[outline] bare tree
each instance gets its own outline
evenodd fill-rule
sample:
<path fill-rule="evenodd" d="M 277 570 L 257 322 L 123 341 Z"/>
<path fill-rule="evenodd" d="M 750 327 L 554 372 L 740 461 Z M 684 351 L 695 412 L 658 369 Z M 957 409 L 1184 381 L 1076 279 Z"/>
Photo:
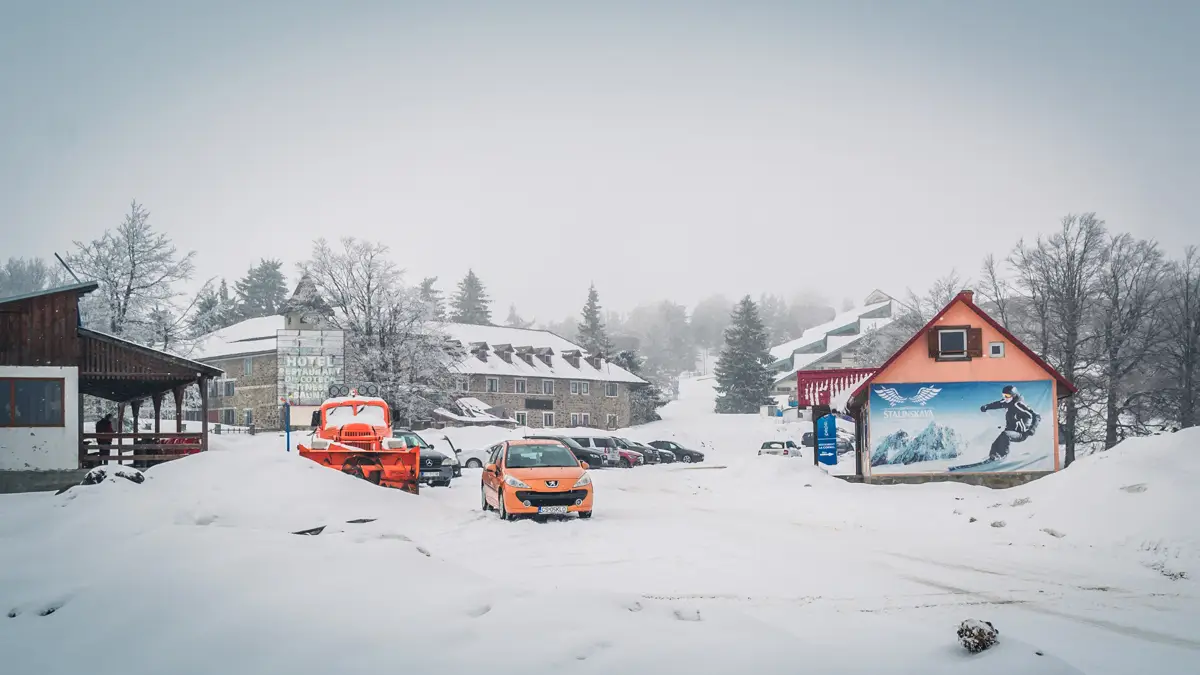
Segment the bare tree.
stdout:
<path fill-rule="evenodd" d="M 323 238 L 315 242 L 311 260 L 300 265 L 302 273 L 309 275 L 318 291 L 333 309 L 331 323 L 347 332 L 347 372 L 352 381 L 377 384 L 399 419 L 409 422 L 426 418 L 437 407 L 449 402 L 454 376 L 452 369 L 462 357 L 435 320 L 436 307 L 422 297 L 420 289 L 405 287 L 402 282 L 402 272 L 388 256 L 388 248 L 382 244 L 343 238 L 341 251 L 333 249 Z"/>
<path fill-rule="evenodd" d="M 1200 338 L 1200 251 L 1193 245 L 1184 250 L 1184 259 L 1172 264 L 1167 276 L 1165 296 L 1161 316 L 1165 334 L 1161 361 L 1167 382 L 1168 404 L 1175 420 L 1182 429 L 1200 424 Z"/>
<path fill-rule="evenodd" d="M 1154 354 L 1158 352 L 1164 333 L 1159 313 L 1164 301 L 1164 281 L 1167 269 L 1162 253 L 1154 242 L 1135 239 L 1127 233 L 1110 238 L 1105 254 L 1098 287 L 1099 301 L 1096 314 L 1096 331 L 1099 362 L 1105 395 L 1103 415 L 1105 423 L 1104 448 L 1111 448 L 1128 434 L 1121 418 L 1139 410 L 1139 403 L 1149 400 L 1157 391 L 1150 376 Z M 1135 424 L 1143 415 L 1135 415 Z"/>
<path fill-rule="evenodd" d="M 1006 328 L 1010 325 L 1008 311 L 1013 290 L 1010 283 L 1001 276 L 994 255 L 988 254 L 985 258 L 982 266 L 979 293 L 982 298 L 993 306 L 992 312 Z"/>
<path fill-rule="evenodd" d="M 1061 219 L 1059 231 L 1047 238 L 1039 237 L 1032 246 L 1019 242 L 1011 259 L 1018 273 L 1018 285 L 1030 298 L 1040 323 L 1036 328 L 1041 353 L 1068 379 L 1080 386 L 1082 377 L 1088 375 L 1092 366 L 1088 353 L 1094 339 L 1091 329 L 1099 297 L 1098 287 L 1107 252 L 1106 225 L 1091 212 L 1080 215 L 1070 214 Z M 1066 400 L 1062 427 L 1065 449 L 1065 465 L 1070 465 L 1075 459 L 1080 400 L 1073 397 Z"/>
<path fill-rule="evenodd" d="M 102 237 L 89 243 L 74 242 L 76 251 L 69 256 L 70 263 L 78 276 L 99 282 L 100 288 L 91 300 L 88 322 L 114 335 L 148 344 L 156 342 L 152 334 L 155 321 L 151 316 L 155 309 L 174 308 L 179 293 L 174 286 L 178 283 L 190 279 L 194 270 L 195 251 L 180 255 L 166 233 L 155 232 L 149 221 L 149 212 L 134 200 L 122 224 L 113 231 L 105 231 Z"/>
<path fill-rule="evenodd" d="M 63 285 L 68 282 L 69 277 L 66 272 L 57 262 L 49 263 L 44 259 L 35 257 L 30 259 L 10 257 L 0 269 L 0 297 L 9 297 Z"/>
<path fill-rule="evenodd" d="M 885 327 L 872 330 L 865 334 L 856 347 L 855 357 L 863 367 L 876 367 L 881 365 L 913 335 L 919 331 L 969 283 L 953 268 L 948 274 L 935 280 L 923 295 L 908 288 L 906 300 L 895 302 L 893 309 L 896 313 L 892 322 Z"/>

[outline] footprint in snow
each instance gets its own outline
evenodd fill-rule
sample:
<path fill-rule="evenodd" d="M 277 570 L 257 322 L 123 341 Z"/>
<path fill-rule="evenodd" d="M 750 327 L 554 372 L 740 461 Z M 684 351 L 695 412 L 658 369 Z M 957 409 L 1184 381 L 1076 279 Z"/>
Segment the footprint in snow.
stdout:
<path fill-rule="evenodd" d="M 699 610 L 690 610 L 676 609 L 673 613 L 675 618 L 680 621 L 697 622 L 702 620 Z"/>
<path fill-rule="evenodd" d="M 59 602 L 51 603 L 38 612 L 39 616 L 47 616 L 54 613 L 63 607 L 67 603 L 64 601 L 57 601 Z"/>
<path fill-rule="evenodd" d="M 1119 489 L 1128 493 L 1140 493 L 1145 492 L 1148 488 L 1147 484 L 1141 483 L 1133 484 L 1121 487 Z"/>
<path fill-rule="evenodd" d="M 581 654 L 576 655 L 575 659 L 581 661 L 585 660 L 596 653 L 607 649 L 611 647 L 612 643 L 605 641 L 601 641 L 584 650 Z"/>
<path fill-rule="evenodd" d="M 472 618 L 479 618 L 489 613 L 493 608 L 489 605 L 484 605 L 479 607 L 472 609 L 468 611 L 468 615 Z"/>
<path fill-rule="evenodd" d="M 424 547 L 418 546 L 416 547 L 417 551 L 421 553 L 427 557 L 431 557 L 431 553 L 426 549 Z"/>
<path fill-rule="evenodd" d="M 218 516 L 214 515 L 207 515 L 203 516 L 198 516 L 195 520 L 195 525 L 200 526 L 206 526 L 212 524 L 218 520 Z"/>
<path fill-rule="evenodd" d="M 19 609 L 13 608 L 7 613 L 7 617 L 10 618 L 16 618 L 20 613 Z"/>
<path fill-rule="evenodd" d="M 640 602 L 635 601 L 632 605 L 628 606 L 627 610 L 631 612 L 638 612 L 642 611 L 643 607 Z"/>

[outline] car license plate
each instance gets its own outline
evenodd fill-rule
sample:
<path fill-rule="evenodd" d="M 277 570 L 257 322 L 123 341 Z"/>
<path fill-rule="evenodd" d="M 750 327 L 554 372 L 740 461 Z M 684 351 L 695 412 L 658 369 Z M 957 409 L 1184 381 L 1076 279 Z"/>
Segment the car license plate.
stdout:
<path fill-rule="evenodd" d="M 538 513 L 548 515 L 566 515 L 568 512 L 568 506 L 543 506 L 538 508 Z"/>

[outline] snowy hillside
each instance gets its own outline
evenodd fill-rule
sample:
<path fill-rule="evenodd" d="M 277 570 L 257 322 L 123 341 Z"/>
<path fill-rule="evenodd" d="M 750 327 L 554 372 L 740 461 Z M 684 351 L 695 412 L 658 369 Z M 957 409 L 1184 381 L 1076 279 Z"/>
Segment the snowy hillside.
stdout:
<path fill-rule="evenodd" d="M 24 674 L 377 673 L 732 673 L 1132 673 L 1193 673 L 1200 656 L 1200 526 L 1197 521 L 1200 429 L 1129 442 L 1055 476 L 1003 492 L 953 484 L 884 487 L 846 484 L 804 461 L 755 455 L 759 440 L 788 431 L 765 417 L 712 415 L 709 381 L 687 380 L 661 421 L 625 432 L 636 439 L 674 438 L 708 453 L 706 463 L 593 471 L 597 515 L 590 521 L 505 523 L 479 510 L 479 471 L 469 470 L 449 488 L 426 489 L 418 496 L 372 486 L 283 451 L 278 435 L 213 437 L 213 452 L 154 467 L 140 486 L 120 478 L 60 494 L 0 495 L 0 613 L 0 651 L 6 672 Z M 953 628 L 967 617 L 989 620 L 1001 631 L 998 646 L 974 657 L 957 648 Z M 496 429 L 450 429 L 454 442 L 478 448 L 499 439 Z M 316 537 L 290 533 L 326 525 Z"/>

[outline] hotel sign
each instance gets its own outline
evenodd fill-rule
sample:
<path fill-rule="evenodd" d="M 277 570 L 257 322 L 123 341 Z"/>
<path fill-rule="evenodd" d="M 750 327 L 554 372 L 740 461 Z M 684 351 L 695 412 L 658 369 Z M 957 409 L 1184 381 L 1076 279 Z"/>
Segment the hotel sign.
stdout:
<path fill-rule="evenodd" d="M 294 405 L 319 405 L 328 398 L 330 384 L 345 384 L 345 342 L 343 330 L 278 330 L 277 336 L 278 394 L 281 400 L 285 399 Z"/>

